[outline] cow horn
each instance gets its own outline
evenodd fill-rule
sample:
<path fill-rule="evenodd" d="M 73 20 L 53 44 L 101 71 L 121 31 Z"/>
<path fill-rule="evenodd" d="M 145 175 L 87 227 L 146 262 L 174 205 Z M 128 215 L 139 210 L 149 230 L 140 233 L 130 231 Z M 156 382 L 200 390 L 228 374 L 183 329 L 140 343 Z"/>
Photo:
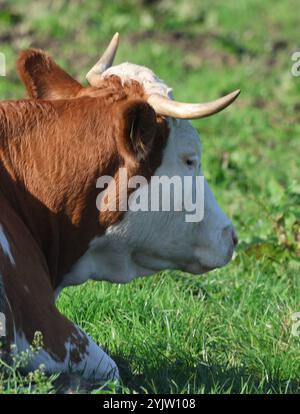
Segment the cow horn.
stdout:
<path fill-rule="evenodd" d="M 119 33 L 115 33 L 115 34 L 111 40 L 107 48 L 99 60 L 91 69 L 88 73 L 87 72 L 86 78 L 91 86 L 98 86 L 101 79 L 101 74 L 112 65 L 115 56 L 119 43 Z"/>
<path fill-rule="evenodd" d="M 174 118 L 187 119 L 198 119 L 210 116 L 222 110 L 231 104 L 237 97 L 240 93 L 240 90 L 238 89 L 229 94 L 211 102 L 195 104 L 178 102 L 174 100 L 168 99 L 167 97 L 157 94 L 153 94 L 148 97 L 148 102 L 158 114 Z"/>

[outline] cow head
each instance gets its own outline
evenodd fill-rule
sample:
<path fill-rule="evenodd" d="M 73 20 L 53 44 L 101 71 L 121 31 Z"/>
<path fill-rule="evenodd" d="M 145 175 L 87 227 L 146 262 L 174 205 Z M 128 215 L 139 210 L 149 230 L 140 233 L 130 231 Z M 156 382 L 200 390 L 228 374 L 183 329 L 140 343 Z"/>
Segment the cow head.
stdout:
<path fill-rule="evenodd" d="M 215 101 L 203 104 L 189 104 L 173 101 L 172 90 L 148 68 L 128 63 L 112 66 L 113 59 L 118 45 L 118 35 L 116 34 L 101 59 L 90 71 L 87 76 L 90 86 L 84 88 L 59 67 L 52 59 L 43 52 L 35 50 L 26 51 L 19 58 L 18 67 L 21 78 L 25 84 L 30 98 L 51 100 L 93 98 L 99 103 L 104 90 L 106 99 L 105 106 L 109 105 L 110 94 L 106 91 L 109 83 L 112 95 L 116 92 L 109 80 L 118 85 L 118 93 L 127 93 L 129 97 L 125 99 L 121 106 L 112 107 L 111 119 L 118 119 L 119 127 L 125 132 L 125 138 L 119 142 L 117 149 L 127 160 L 124 166 L 146 176 L 147 182 L 140 191 L 148 191 L 154 176 L 181 177 L 202 176 L 201 161 L 201 147 L 199 135 L 189 121 L 215 114 L 233 102 L 238 95 L 239 90 Z M 70 273 L 63 278 L 62 286 L 75 283 L 90 278 L 126 282 L 137 276 L 151 274 L 164 269 L 177 269 L 199 274 L 227 264 L 231 258 L 238 238 L 231 222 L 218 205 L 206 181 L 204 181 L 204 215 L 201 221 L 186 221 L 187 210 L 176 211 L 171 199 L 171 211 L 128 211 L 115 219 L 108 221 L 103 234 L 96 234 L 90 242 L 87 250 L 74 265 Z"/>

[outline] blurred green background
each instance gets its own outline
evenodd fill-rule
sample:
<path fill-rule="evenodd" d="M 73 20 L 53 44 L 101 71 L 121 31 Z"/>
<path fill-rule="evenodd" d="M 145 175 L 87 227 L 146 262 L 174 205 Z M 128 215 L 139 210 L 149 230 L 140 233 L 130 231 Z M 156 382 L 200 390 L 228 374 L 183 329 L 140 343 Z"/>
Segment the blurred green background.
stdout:
<path fill-rule="evenodd" d="M 17 76 L 15 62 L 18 52 L 28 47 L 38 47 L 47 51 L 78 80 L 84 82 L 86 73 L 99 57 L 113 34 L 120 31 L 121 41 L 115 63 L 126 61 L 147 66 L 172 87 L 177 99 L 194 102 L 210 100 L 239 87 L 243 93 L 229 109 L 211 118 L 194 122 L 202 137 L 204 172 L 219 202 L 236 226 L 240 241 L 236 259 L 228 266 L 200 278 L 175 272 L 165 272 L 150 279 L 140 280 L 124 287 L 90 283 L 82 287 L 68 289 L 59 300 L 59 308 L 84 328 L 98 341 L 105 344 L 119 362 L 126 392 L 300 392 L 300 338 L 292 336 L 292 314 L 300 310 L 299 260 L 300 256 L 300 98 L 300 78 L 291 76 L 292 54 L 300 49 L 298 1 L 261 0 L 201 0 L 67 1 L 6 1 L 0 0 L 0 51 L 6 55 L 7 77 L 0 77 L 0 99 L 16 99 L 24 96 L 24 90 Z"/>

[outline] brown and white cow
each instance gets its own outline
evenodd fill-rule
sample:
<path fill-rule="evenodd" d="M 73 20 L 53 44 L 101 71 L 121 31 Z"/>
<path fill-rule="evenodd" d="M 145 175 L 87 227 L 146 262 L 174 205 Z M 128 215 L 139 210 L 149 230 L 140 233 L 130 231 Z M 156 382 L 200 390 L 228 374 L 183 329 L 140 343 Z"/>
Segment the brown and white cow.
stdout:
<path fill-rule="evenodd" d="M 183 104 L 172 100 L 172 90 L 149 69 L 129 63 L 111 67 L 118 43 L 117 33 L 102 58 L 87 75 L 90 86 L 84 87 L 67 74 L 43 51 L 32 49 L 22 52 L 18 60 L 18 70 L 30 99 L 1 102 L 0 107 L 0 308 L 6 317 L 7 344 L 15 344 L 17 352 L 27 349 L 37 331 L 43 334 L 43 349 L 28 363 L 28 370 L 34 369 L 43 363 L 48 373 L 67 373 L 71 371 L 101 381 L 119 377 L 115 362 L 77 326 L 61 314 L 55 307 L 55 297 L 64 287 L 82 283 L 90 279 L 125 283 L 139 276 L 152 274 L 163 269 L 177 269 L 199 274 L 224 265 L 231 259 L 237 239 L 231 222 L 218 206 L 206 182 L 205 185 L 204 218 L 201 222 L 189 223 L 184 220 L 184 212 L 173 211 L 165 212 L 99 211 L 96 207 L 96 198 L 100 191 L 96 187 L 97 178 L 106 175 L 113 177 L 118 181 L 119 167 L 127 169 L 128 177 L 144 176 L 149 184 L 154 176 L 201 176 L 201 150 L 199 136 L 188 120 L 211 115 L 228 106 L 237 96 L 239 90 L 208 104 Z"/>

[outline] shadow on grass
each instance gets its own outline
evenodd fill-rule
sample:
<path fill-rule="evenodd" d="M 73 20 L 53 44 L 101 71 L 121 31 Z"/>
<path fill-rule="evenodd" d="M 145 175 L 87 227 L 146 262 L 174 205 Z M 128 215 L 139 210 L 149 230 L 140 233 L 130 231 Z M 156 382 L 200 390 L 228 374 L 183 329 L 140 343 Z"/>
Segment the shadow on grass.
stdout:
<path fill-rule="evenodd" d="M 300 381 L 295 379 L 284 381 L 276 378 L 260 379 L 257 374 L 250 371 L 243 367 L 231 368 L 215 364 L 208 365 L 202 362 L 195 366 L 188 366 L 185 362 L 178 360 L 173 363 L 167 360 L 158 359 L 155 367 L 147 366 L 146 362 L 136 360 L 136 355 L 125 359 L 118 355 L 114 355 L 113 357 L 119 368 L 123 384 L 130 390 L 145 394 L 145 390 L 151 393 L 208 393 L 233 393 L 237 394 L 244 393 L 288 393 L 292 394 L 300 392 Z M 136 374 L 132 372 L 130 361 L 134 361 L 135 366 L 141 365 L 145 367 L 143 374 Z"/>

